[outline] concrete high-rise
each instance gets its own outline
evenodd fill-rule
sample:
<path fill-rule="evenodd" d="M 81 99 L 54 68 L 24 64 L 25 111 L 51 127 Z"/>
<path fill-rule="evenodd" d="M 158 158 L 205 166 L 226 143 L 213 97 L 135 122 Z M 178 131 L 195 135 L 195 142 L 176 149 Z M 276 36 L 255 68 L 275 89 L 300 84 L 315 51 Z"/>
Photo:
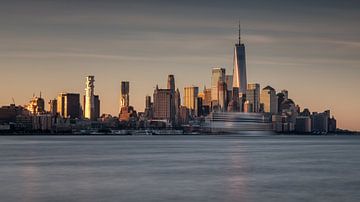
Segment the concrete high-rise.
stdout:
<path fill-rule="evenodd" d="M 231 87 L 235 87 L 239 89 L 239 94 L 245 94 L 247 89 L 247 81 L 246 66 L 245 47 L 245 45 L 241 42 L 240 23 L 239 26 L 239 31 L 238 42 L 235 46 L 234 50 L 233 67 L 233 86 Z"/>
<path fill-rule="evenodd" d="M 185 87 L 184 90 L 184 106 L 191 110 L 194 110 L 196 105 L 196 101 L 198 96 L 198 87 L 191 86 L 189 87 Z"/>
<path fill-rule="evenodd" d="M 269 113 L 276 114 L 278 111 L 277 106 L 278 108 L 278 101 L 275 89 L 269 86 L 268 86 L 264 88 L 263 88 L 261 92 L 260 98 L 260 102 L 263 106 L 263 111 Z"/>
<path fill-rule="evenodd" d="M 95 81 L 94 76 L 87 76 L 86 79 L 85 97 L 84 117 L 90 120 L 93 120 L 94 118 L 95 103 L 94 100 L 94 83 Z"/>
<path fill-rule="evenodd" d="M 224 68 L 216 67 L 212 69 L 211 87 L 211 101 L 215 103 L 218 103 L 219 99 L 218 95 L 219 95 L 218 83 L 221 82 L 225 82 L 225 70 Z"/>
<path fill-rule="evenodd" d="M 254 83 L 256 84 L 248 84 L 246 92 L 246 99 L 248 102 L 248 107 L 249 107 L 247 111 L 250 112 L 259 112 L 260 106 L 260 84 Z"/>
<path fill-rule="evenodd" d="M 120 112 L 123 107 L 128 107 L 130 106 L 129 99 L 129 81 L 122 81 L 121 84 L 120 101 Z"/>

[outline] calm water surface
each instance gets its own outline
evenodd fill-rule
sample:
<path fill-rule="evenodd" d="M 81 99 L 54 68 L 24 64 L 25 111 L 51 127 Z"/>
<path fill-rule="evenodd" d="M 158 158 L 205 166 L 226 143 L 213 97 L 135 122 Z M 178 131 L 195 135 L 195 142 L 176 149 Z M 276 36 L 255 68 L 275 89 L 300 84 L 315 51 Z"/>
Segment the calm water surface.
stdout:
<path fill-rule="evenodd" d="M 327 137 L 301 136 L 259 136 L 255 137 L 225 136 L 152 136 L 104 137 L 87 136 L 75 137 L 70 136 L 64 137 L 55 136 L 9 137 L 0 137 L 0 201 L 155 201 L 277 201 L 360 201 L 360 137 L 341 137 L 337 136 Z"/>

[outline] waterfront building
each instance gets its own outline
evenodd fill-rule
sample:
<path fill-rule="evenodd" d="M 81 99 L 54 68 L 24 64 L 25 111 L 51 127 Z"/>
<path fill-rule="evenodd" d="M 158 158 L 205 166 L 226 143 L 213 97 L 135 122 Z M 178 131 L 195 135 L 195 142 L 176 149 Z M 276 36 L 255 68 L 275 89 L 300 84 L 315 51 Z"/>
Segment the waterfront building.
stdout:
<path fill-rule="evenodd" d="M 211 87 L 211 102 L 218 104 L 219 98 L 218 86 L 219 82 L 225 82 L 225 69 L 223 68 L 218 67 L 214 67 L 212 70 Z"/>
<path fill-rule="evenodd" d="M 251 107 L 246 110 L 250 110 L 247 112 L 253 112 L 258 113 L 260 110 L 260 84 L 254 83 L 256 84 L 248 84 L 246 92 L 246 99 L 249 103 L 248 108 L 249 106 Z"/>
<path fill-rule="evenodd" d="M 70 119 L 80 118 L 80 94 L 74 93 L 61 93 L 58 95 L 57 102 L 57 111 L 61 117 L 66 118 L 72 118 Z"/>
<path fill-rule="evenodd" d="M 84 112 L 84 117 L 90 120 L 93 120 L 94 118 L 95 103 L 94 100 L 94 83 L 95 81 L 94 76 L 87 76 L 86 79 L 85 97 Z"/>
<path fill-rule="evenodd" d="M 32 128 L 33 130 L 44 131 L 51 131 L 53 127 L 54 121 L 53 122 L 54 117 L 50 114 L 37 114 L 39 115 L 32 116 Z"/>
<path fill-rule="evenodd" d="M 298 116 L 297 118 L 296 116 L 295 130 L 296 132 L 301 133 L 310 133 L 311 131 L 311 118 L 308 116 Z"/>
<path fill-rule="evenodd" d="M 130 106 L 129 97 L 129 81 L 122 81 L 121 84 L 120 101 L 120 112 L 123 107 L 128 107 Z"/>
<path fill-rule="evenodd" d="M 329 119 L 328 124 L 328 132 L 336 132 L 337 126 L 337 122 L 335 118 L 334 119 L 334 115 L 333 117 Z"/>
<path fill-rule="evenodd" d="M 330 111 L 328 110 L 321 113 L 315 112 L 314 111 L 311 117 L 312 123 L 312 132 L 317 133 L 327 133 L 329 128 Z"/>
<path fill-rule="evenodd" d="M 191 110 L 195 110 L 196 103 L 198 95 L 198 87 L 192 86 L 188 87 L 185 87 L 184 90 L 184 106 Z"/>
<path fill-rule="evenodd" d="M 30 116 L 30 112 L 25 108 L 21 106 L 17 106 L 14 104 L 12 104 L 8 106 L 4 106 L 0 107 L 0 123 L 7 123 L 14 122 L 16 121 L 16 117 L 21 116 Z"/>
<path fill-rule="evenodd" d="M 278 113 L 277 104 L 278 106 L 278 101 L 275 89 L 269 86 L 266 87 L 261 90 L 260 101 L 261 105 L 262 103 L 263 108 L 263 112 L 275 114 L 276 113 Z"/>
<path fill-rule="evenodd" d="M 233 83 L 232 87 L 234 88 L 235 87 L 239 89 L 239 93 L 244 95 L 247 91 L 247 83 L 246 64 L 245 50 L 245 46 L 241 41 L 241 34 L 240 23 L 239 25 L 239 31 L 238 42 L 239 43 L 235 44 L 233 62 Z"/>

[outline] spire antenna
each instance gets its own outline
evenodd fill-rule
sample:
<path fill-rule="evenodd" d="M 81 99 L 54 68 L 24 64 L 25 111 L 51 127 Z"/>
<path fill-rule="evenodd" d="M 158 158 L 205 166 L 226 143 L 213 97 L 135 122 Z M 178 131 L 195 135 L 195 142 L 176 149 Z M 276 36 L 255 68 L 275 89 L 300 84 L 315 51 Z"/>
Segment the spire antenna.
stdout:
<path fill-rule="evenodd" d="M 238 39 L 238 43 L 240 46 L 241 42 L 241 24 L 239 19 L 239 27 L 238 34 L 239 34 Z"/>

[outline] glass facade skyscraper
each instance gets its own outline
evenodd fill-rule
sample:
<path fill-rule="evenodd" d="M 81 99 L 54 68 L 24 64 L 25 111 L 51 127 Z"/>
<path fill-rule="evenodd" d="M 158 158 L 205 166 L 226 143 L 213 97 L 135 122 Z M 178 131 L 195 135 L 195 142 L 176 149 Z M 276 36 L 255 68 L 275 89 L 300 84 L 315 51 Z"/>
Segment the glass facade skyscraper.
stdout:
<path fill-rule="evenodd" d="M 241 44 L 240 31 L 240 23 L 239 26 L 239 40 L 234 49 L 233 68 L 233 88 L 238 88 L 239 90 L 239 94 L 245 94 L 247 89 L 247 83 L 246 64 L 245 50 L 245 46 L 242 42 Z"/>

